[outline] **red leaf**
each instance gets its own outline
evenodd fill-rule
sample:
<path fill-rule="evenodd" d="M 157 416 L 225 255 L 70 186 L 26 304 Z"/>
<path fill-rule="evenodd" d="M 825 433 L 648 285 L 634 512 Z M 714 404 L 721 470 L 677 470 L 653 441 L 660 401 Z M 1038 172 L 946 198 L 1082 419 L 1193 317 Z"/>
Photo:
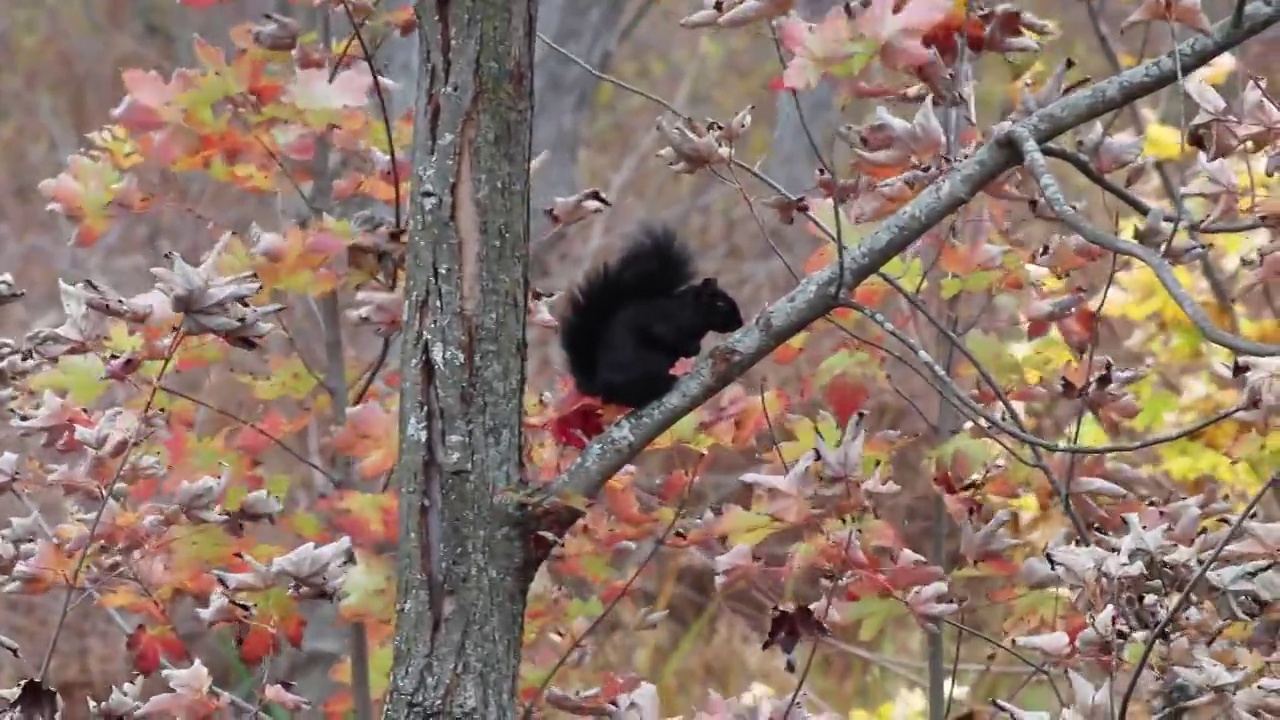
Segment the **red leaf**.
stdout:
<path fill-rule="evenodd" d="M 553 419 L 549 424 L 549 428 L 558 442 L 562 445 L 579 449 L 584 449 L 588 441 L 604 431 L 601 409 L 599 406 L 579 405 L 568 412 Z"/>
<path fill-rule="evenodd" d="M 864 384 L 856 383 L 845 377 L 837 376 L 828 382 L 825 391 L 825 398 L 838 424 L 843 427 L 848 423 L 850 417 L 864 406 L 869 396 L 869 390 Z"/>
<path fill-rule="evenodd" d="M 306 618 L 300 614 L 295 614 L 279 621 L 278 625 L 278 629 L 283 635 L 286 640 L 295 648 L 300 649 L 303 639 L 307 622 Z"/>
<path fill-rule="evenodd" d="M 271 629 L 258 625 L 247 626 L 247 631 L 238 631 L 236 639 L 241 660 L 247 665 L 255 666 L 274 653 L 278 647 L 278 639 Z"/>
<path fill-rule="evenodd" d="M 144 675 L 151 675 L 160 669 L 163 656 L 173 660 L 179 660 L 187 656 L 182 642 L 169 627 L 149 628 L 140 624 L 126 637 L 126 649 L 130 654 L 134 669 Z"/>

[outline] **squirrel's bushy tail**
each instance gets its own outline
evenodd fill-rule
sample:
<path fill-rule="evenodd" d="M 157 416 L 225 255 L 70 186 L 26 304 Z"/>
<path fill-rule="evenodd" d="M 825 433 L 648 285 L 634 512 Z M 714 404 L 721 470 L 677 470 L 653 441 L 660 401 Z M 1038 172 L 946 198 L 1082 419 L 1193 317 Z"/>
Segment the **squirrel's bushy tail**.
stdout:
<path fill-rule="evenodd" d="M 611 321 L 623 307 L 652 298 L 669 296 L 694 280 L 693 257 L 671 228 L 664 226 L 644 226 L 638 230 L 635 238 L 618 258 L 589 272 L 568 299 L 568 307 L 560 322 L 560 342 L 569 362 L 571 372 L 581 392 L 588 395 L 599 394 L 595 384 L 600 347 Z"/>

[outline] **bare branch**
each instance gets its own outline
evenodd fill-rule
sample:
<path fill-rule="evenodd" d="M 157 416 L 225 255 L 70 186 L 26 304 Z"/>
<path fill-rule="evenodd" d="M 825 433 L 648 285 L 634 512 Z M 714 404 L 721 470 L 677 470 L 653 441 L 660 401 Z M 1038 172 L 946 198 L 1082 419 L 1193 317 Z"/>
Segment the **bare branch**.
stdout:
<path fill-rule="evenodd" d="M 1140 198 L 1126 188 L 1109 179 L 1095 168 L 1085 155 L 1053 144 L 1045 144 L 1041 148 L 1044 155 L 1064 161 L 1071 165 L 1089 180 L 1099 187 L 1112 195 L 1141 215 L 1146 216 L 1153 210 L 1153 206 Z M 1203 225 L 1196 225 L 1191 218 L 1183 217 L 1161 210 L 1162 220 L 1172 223 L 1182 222 L 1204 234 L 1219 234 L 1244 232 L 1264 227 L 1263 223 L 1257 219 L 1210 223 Z"/>
<path fill-rule="evenodd" d="M 1091 243 L 1117 254 L 1136 259 L 1149 266 L 1169 294 L 1208 341 L 1242 355 L 1273 357 L 1280 356 L 1280 346 L 1251 341 L 1217 327 L 1176 277 L 1173 267 L 1156 251 L 1136 242 L 1127 242 L 1093 226 L 1071 208 L 1047 165 L 1047 161 L 1037 142 L 1025 128 L 1016 126 L 1009 130 L 1008 139 L 1020 149 L 1027 167 L 1036 179 L 1047 202 L 1067 226 Z"/>
<path fill-rule="evenodd" d="M 1018 164 L 1021 158 L 1015 148 L 1005 143 L 990 142 L 927 189 L 878 228 L 866 241 L 846 252 L 842 261 L 806 278 L 797 287 L 760 313 L 755 320 L 704 356 L 664 399 L 625 417 L 592 442 L 567 471 L 547 488 L 554 495 L 594 496 L 605 482 L 653 439 L 833 307 L 840 298 L 981 191 L 988 184 Z M 1280 0 L 1260 0 L 1247 6 L 1241 24 L 1218 23 L 1212 35 L 1192 38 L 1168 53 L 1061 99 L 1015 125 L 1037 142 L 1047 142 L 1081 124 L 1106 114 L 1177 81 L 1179 66 L 1185 74 L 1206 64 L 1215 57 L 1280 22 Z"/>

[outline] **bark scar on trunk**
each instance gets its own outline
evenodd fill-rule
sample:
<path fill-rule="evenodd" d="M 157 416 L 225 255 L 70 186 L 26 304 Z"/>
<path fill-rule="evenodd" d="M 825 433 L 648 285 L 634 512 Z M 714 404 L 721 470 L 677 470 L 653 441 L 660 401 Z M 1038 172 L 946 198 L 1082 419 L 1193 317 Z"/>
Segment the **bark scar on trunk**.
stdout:
<path fill-rule="evenodd" d="M 477 133 L 476 105 L 480 102 L 478 93 L 474 93 L 462 120 L 457 161 L 456 180 L 453 187 L 454 222 L 459 243 L 459 270 L 461 277 L 461 309 L 464 316 L 462 325 L 469 331 L 474 323 L 480 302 L 481 284 L 481 223 L 478 215 L 473 163 L 475 138 Z M 471 347 L 464 349 L 471 357 Z"/>

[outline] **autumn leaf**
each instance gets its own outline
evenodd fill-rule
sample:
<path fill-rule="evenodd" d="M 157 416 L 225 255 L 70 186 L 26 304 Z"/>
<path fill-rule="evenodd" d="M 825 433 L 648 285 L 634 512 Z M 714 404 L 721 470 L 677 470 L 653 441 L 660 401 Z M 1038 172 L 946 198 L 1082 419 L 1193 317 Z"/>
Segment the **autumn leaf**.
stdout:
<path fill-rule="evenodd" d="M 1175 160 L 1180 158 L 1189 150 L 1184 143 L 1182 132 L 1176 128 L 1157 122 L 1148 123 L 1144 136 L 1142 150 L 1143 154 L 1157 160 Z"/>
<path fill-rule="evenodd" d="M 342 616 L 349 621 L 377 623 L 390 622 L 394 619 L 394 600 L 396 588 L 396 573 L 394 557 L 362 553 L 357 556 L 357 563 L 347 574 L 343 584 L 342 598 L 338 608 Z"/>
<path fill-rule="evenodd" d="M 1158 20 L 1180 24 L 1205 34 L 1211 33 L 1211 25 L 1201 6 L 1201 0 L 1141 0 L 1139 6 L 1121 23 L 1120 28 L 1122 33 L 1132 26 Z"/>
<path fill-rule="evenodd" d="M 373 402 L 366 402 L 348 409 L 345 424 L 332 438 L 331 443 L 336 452 L 358 459 L 357 467 L 361 478 L 367 480 L 383 476 L 393 468 L 397 455 L 398 427 L 396 417 L 380 404 Z"/>
<path fill-rule="evenodd" d="M 766 514 L 748 511 L 736 505 L 729 505 L 715 523 L 715 533 L 726 536 L 727 545 L 736 546 L 754 547 L 770 535 L 782 529 L 783 525 L 777 522 Z"/>
<path fill-rule="evenodd" d="M 842 9 L 836 6 L 818 24 L 808 23 L 793 17 L 779 22 L 778 30 L 780 43 L 794 55 L 784 70 L 782 81 L 784 87 L 793 90 L 804 90 L 814 87 L 825 73 L 839 68 L 851 75 L 856 75 L 874 55 L 875 47 L 872 43 L 854 41 L 853 27 Z"/>
<path fill-rule="evenodd" d="M 111 383 L 106 377 L 106 368 L 99 357 L 95 354 L 64 356 L 59 358 L 56 367 L 33 376 L 30 381 L 33 389 L 40 390 L 52 390 L 65 392 L 68 399 L 78 404 L 86 406 L 91 405 L 110 387 Z"/>
<path fill-rule="evenodd" d="M 163 659 L 179 661 L 186 657 L 186 648 L 170 626 L 154 626 L 150 627 L 140 624 L 127 636 L 125 646 L 130 655 L 133 667 L 136 671 L 145 675 L 152 675 L 161 668 Z"/>
<path fill-rule="evenodd" d="M 298 70 L 294 80 L 288 87 L 284 99 L 302 110 L 337 110 L 349 107 L 360 107 L 366 103 L 373 84 L 373 79 L 368 70 L 363 64 L 337 73 L 332 82 L 329 81 L 329 71 L 323 68 Z"/>

